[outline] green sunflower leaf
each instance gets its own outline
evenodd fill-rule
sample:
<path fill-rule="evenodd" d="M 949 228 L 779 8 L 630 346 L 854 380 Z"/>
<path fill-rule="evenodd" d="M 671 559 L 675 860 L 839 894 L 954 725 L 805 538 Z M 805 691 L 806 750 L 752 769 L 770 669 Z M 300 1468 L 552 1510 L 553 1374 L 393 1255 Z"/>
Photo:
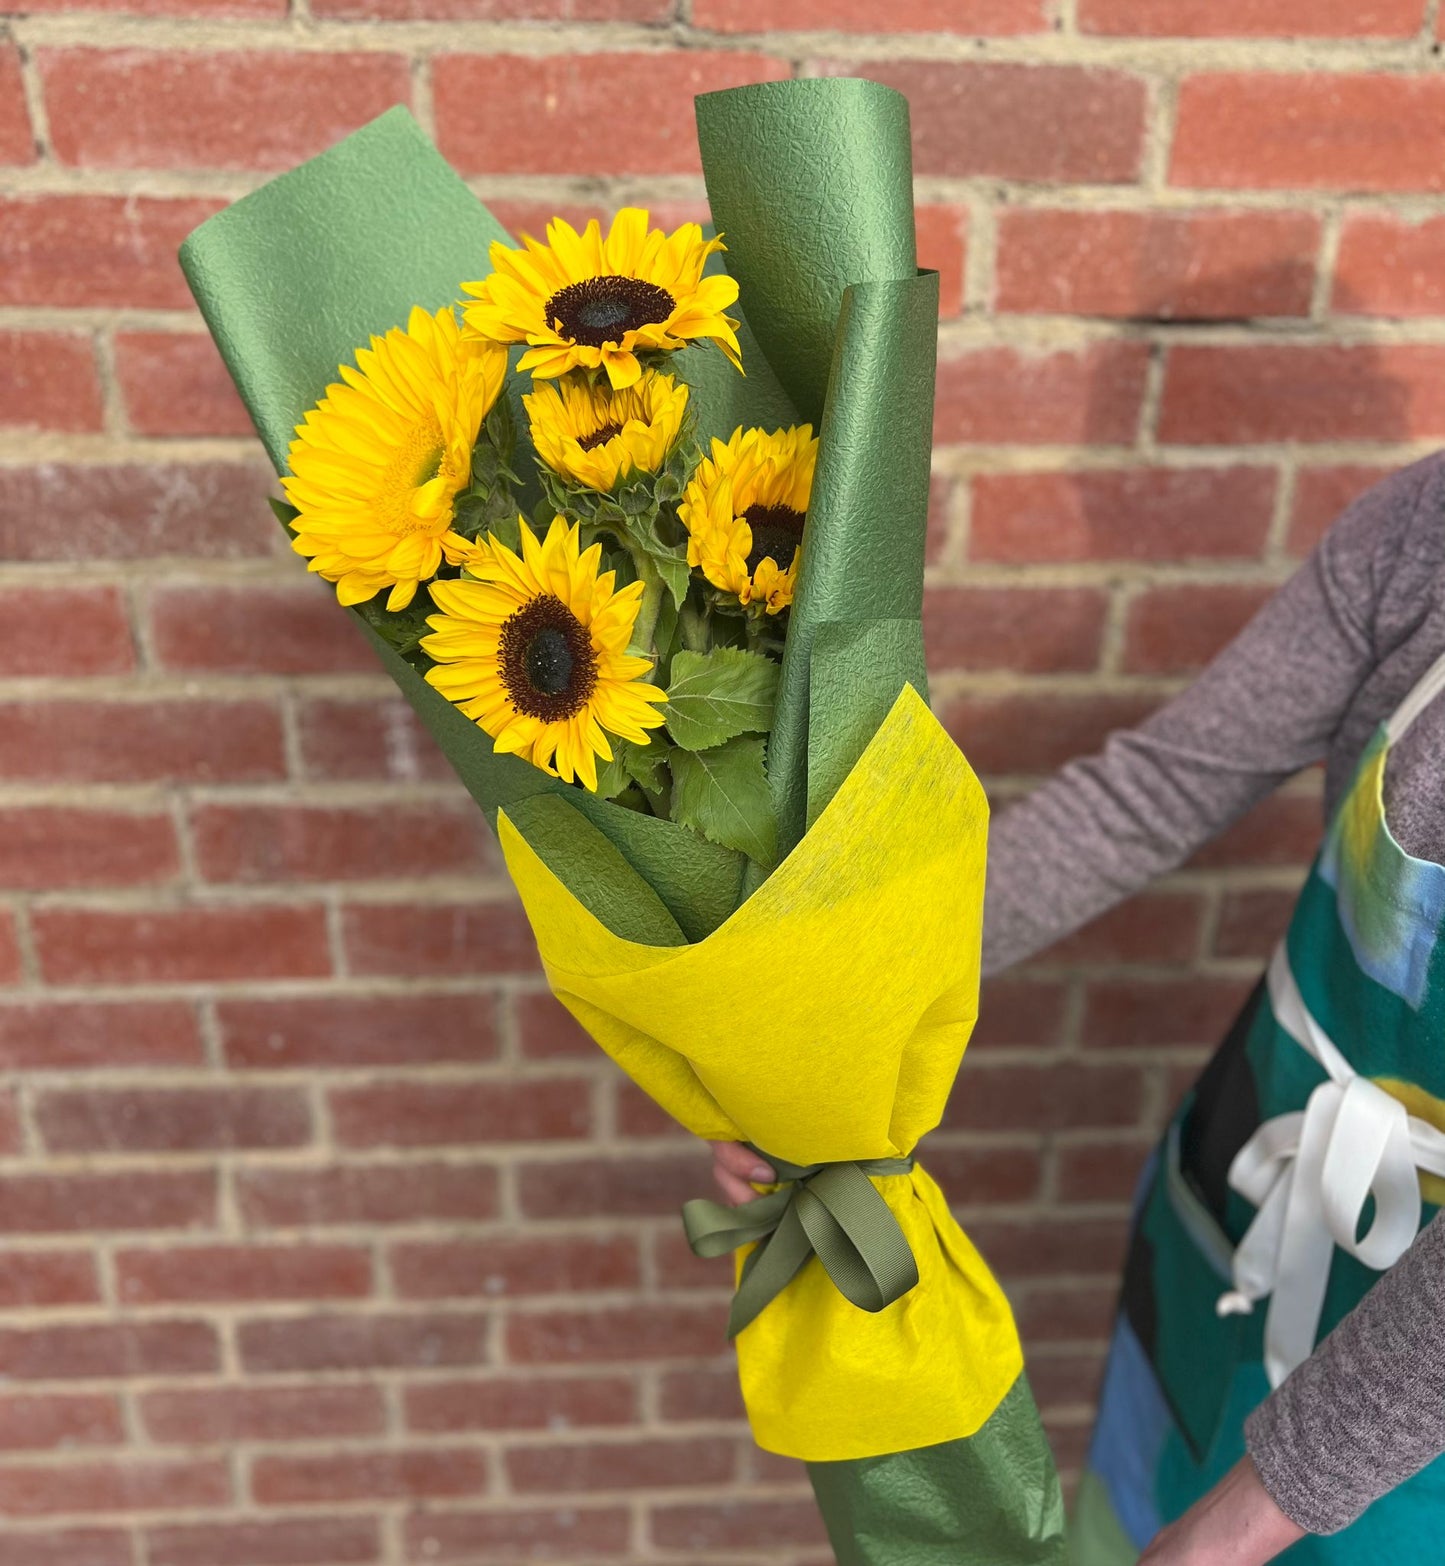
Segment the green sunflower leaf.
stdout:
<path fill-rule="evenodd" d="M 677 749 L 670 755 L 673 776 L 672 815 L 674 821 L 692 828 L 706 839 L 741 852 L 764 869 L 771 869 L 776 861 L 777 831 L 764 764 L 766 742 L 760 737 L 737 737 L 699 754 Z"/>
<path fill-rule="evenodd" d="M 656 550 L 648 550 L 648 557 L 652 561 L 670 592 L 675 606 L 679 611 L 686 599 L 690 582 L 690 573 L 686 558 Z"/>
<path fill-rule="evenodd" d="M 632 779 L 650 793 L 658 792 L 665 781 L 661 774 L 669 759 L 669 748 L 664 741 L 653 739 L 646 746 L 615 738 L 612 742 L 614 751 Z"/>
<path fill-rule="evenodd" d="M 742 734 L 767 732 L 771 727 L 780 667 L 769 658 L 737 648 L 719 647 L 706 654 L 682 651 L 673 658 L 665 712 L 667 729 L 673 740 L 687 751 L 706 751 Z"/>

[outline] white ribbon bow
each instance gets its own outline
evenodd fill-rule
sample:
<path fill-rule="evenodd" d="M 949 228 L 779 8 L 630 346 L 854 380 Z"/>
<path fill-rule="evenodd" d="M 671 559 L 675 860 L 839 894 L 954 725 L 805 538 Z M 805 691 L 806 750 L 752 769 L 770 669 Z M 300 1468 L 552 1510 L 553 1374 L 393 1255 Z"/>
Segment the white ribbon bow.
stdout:
<path fill-rule="evenodd" d="M 1219 1315 L 1249 1313 L 1255 1302 L 1272 1294 L 1265 1330 L 1265 1369 L 1274 1387 L 1313 1351 L 1336 1245 L 1378 1272 L 1391 1267 L 1412 1243 L 1422 1221 L 1418 1169 L 1445 1176 L 1445 1132 L 1409 1114 L 1398 1100 L 1356 1073 L 1305 1007 L 1281 942 L 1269 965 L 1268 984 L 1273 1013 L 1280 1024 L 1327 1072 L 1330 1079 L 1315 1089 L 1303 1110 L 1264 1122 L 1230 1165 L 1228 1184 L 1259 1209 L 1232 1258 L 1235 1289 L 1218 1299 Z M 1368 1197 L 1375 1200 L 1374 1218 L 1366 1234 L 1358 1233 Z"/>

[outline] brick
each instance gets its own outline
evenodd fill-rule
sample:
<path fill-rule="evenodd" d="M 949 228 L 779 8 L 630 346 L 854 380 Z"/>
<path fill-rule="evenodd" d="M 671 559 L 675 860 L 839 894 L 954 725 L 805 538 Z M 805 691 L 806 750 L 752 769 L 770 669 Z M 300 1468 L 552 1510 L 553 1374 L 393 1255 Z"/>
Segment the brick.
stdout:
<path fill-rule="evenodd" d="M 410 72 L 403 56 L 378 53 L 292 53 L 238 50 L 214 52 L 76 48 L 37 51 L 54 152 L 61 163 L 92 168 L 165 168 L 282 169 L 315 155 L 395 104 L 410 102 Z"/>
<path fill-rule="evenodd" d="M 1056 444 L 1133 445 L 1142 407 L 1148 355 L 1147 345 L 1133 341 L 1094 342 L 1076 349 L 1025 351 L 1011 347 L 982 347 L 948 355 L 939 361 L 934 439 L 945 444 Z"/>
<path fill-rule="evenodd" d="M 200 1065 L 204 1057 L 192 1007 L 182 1002 L 90 1002 L 24 1001 L 0 1007 L 0 1070 L 120 1069 Z"/>
<path fill-rule="evenodd" d="M 115 337 L 115 371 L 131 429 L 141 434 L 163 436 L 250 436 L 253 425 L 211 338 L 197 334 L 168 332 L 118 332 Z"/>
<path fill-rule="evenodd" d="M 283 536 L 265 502 L 273 482 L 265 470 L 253 463 L 219 463 L 77 466 L 53 463 L 27 467 L 0 467 L 0 553 L 11 562 L 59 561 L 91 564 L 100 559 L 135 560 L 175 555 L 191 558 L 228 559 L 264 556 L 278 548 Z"/>
<path fill-rule="evenodd" d="M 976 769 L 992 773 L 1044 773 L 1053 771 L 1071 758 L 1097 750 L 1112 731 L 1136 725 L 1158 703 L 1135 696 L 1025 694 L 1000 696 L 967 696 L 941 704 L 940 716 Z"/>
<path fill-rule="evenodd" d="M 1320 800 L 1305 795 L 1275 793 L 1191 858 L 1189 868 L 1217 869 L 1241 866 L 1306 866 L 1318 847 L 1323 821 Z"/>
<path fill-rule="evenodd" d="M 439 1512 L 430 1509 L 409 1518 L 406 1524 L 408 1559 L 441 1563 L 575 1558 L 574 1552 L 623 1556 L 628 1555 L 633 1524 L 629 1512 L 624 1506 L 527 1509 L 490 1505 L 477 1511 Z"/>
<path fill-rule="evenodd" d="M 98 699 L 84 700 L 36 700 L 0 703 L 0 773 L 13 783 L 79 782 L 88 783 L 271 781 L 285 775 L 278 708 L 270 701 L 164 699 L 133 701 Z"/>
<path fill-rule="evenodd" d="M 581 1138 L 591 1130 L 591 1088 L 586 1079 L 543 1079 L 531 1081 L 448 1082 L 444 1083 L 388 1082 L 332 1091 L 329 1102 L 335 1140 L 343 1147 L 364 1148 L 383 1146 L 411 1147 Z"/>
<path fill-rule="evenodd" d="M 1056 1177 L 1060 1200 L 1071 1203 L 1130 1202 L 1153 1143 L 1153 1138 L 1141 1136 L 1122 1140 L 1114 1136 L 1107 1142 L 1063 1143 L 1056 1150 Z"/>
<path fill-rule="evenodd" d="M 506 1323 L 506 1355 L 512 1365 L 598 1363 L 705 1357 L 718 1353 L 724 1340 L 727 1303 L 703 1305 L 655 1304 L 647 1301 L 622 1307 L 587 1310 L 556 1310 L 511 1314 Z"/>
<path fill-rule="evenodd" d="M 152 1441 L 184 1445 L 224 1445 L 252 1441 L 309 1441 L 380 1435 L 386 1423 L 380 1389 L 374 1386 L 313 1383 L 294 1387 L 253 1387 L 171 1388 L 141 1393 L 138 1400 L 144 1426 Z"/>
<path fill-rule="evenodd" d="M 226 1062 L 231 1069 L 355 1069 L 435 1063 L 480 1063 L 499 1058 L 494 999 L 488 994 L 408 994 L 324 995 L 278 999 L 238 999 L 218 1003 L 217 1014 Z"/>
<path fill-rule="evenodd" d="M 550 992 L 517 995 L 514 1000 L 517 1030 L 522 1055 L 529 1059 L 597 1059 L 598 1046 Z"/>
<path fill-rule="evenodd" d="M 22 976 L 22 965 L 14 916 L 9 910 L 0 910 L 0 984 L 7 985 L 19 983 Z"/>
<path fill-rule="evenodd" d="M 1213 944 L 1214 955 L 1224 958 L 1256 958 L 1262 962 L 1267 960 L 1287 927 L 1297 896 L 1295 890 L 1262 888 L 1228 892 L 1223 899 Z"/>
<path fill-rule="evenodd" d="M 647 1095 L 629 1081 L 614 1081 L 615 1108 L 614 1115 L 618 1134 L 625 1138 L 640 1137 L 669 1137 L 683 1141 L 687 1135 L 678 1124 Z"/>
<path fill-rule="evenodd" d="M 406 1451 L 381 1451 L 329 1456 L 260 1456 L 252 1462 L 252 1493 L 261 1505 L 384 1500 L 419 1500 L 476 1495 L 486 1490 L 488 1475 L 487 1453 L 476 1449 L 431 1449 Z"/>
<path fill-rule="evenodd" d="M 23 1150 L 24 1136 L 20 1120 L 17 1090 L 13 1087 L 0 1089 L 0 1156 L 15 1156 Z"/>
<path fill-rule="evenodd" d="M 871 33 L 937 32 L 964 35 L 1013 35 L 1045 31 L 1046 20 L 1041 0 L 908 0 L 891 8 L 884 17 L 875 0 L 797 0 L 782 13 L 768 0 L 695 0 L 692 21 L 696 27 L 722 32 L 771 32 L 785 26 L 789 29 Z"/>
<path fill-rule="evenodd" d="M 556 54 L 537 58 L 509 54 L 439 56 L 432 65 L 438 146 L 461 173 L 575 174 L 602 175 L 697 173 L 699 165 L 692 101 L 696 94 L 789 75 L 787 63 L 761 55 L 731 51 L 679 50 L 673 52 Z M 618 115 L 617 104 L 630 101 L 648 103 L 647 115 Z M 580 125 L 586 125 L 585 145 L 577 138 Z"/>
<path fill-rule="evenodd" d="M 42 971 L 49 983 L 181 983 L 323 976 L 331 972 L 324 913 L 320 906 L 193 906 L 145 911 L 49 908 L 35 911 L 33 921 Z"/>
<path fill-rule="evenodd" d="M 314 16 L 355 20 L 400 20 L 423 19 L 473 21 L 478 20 L 625 21 L 655 23 L 672 20 L 675 0 L 313 0 L 311 11 Z"/>
<path fill-rule="evenodd" d="M 1321 229 L 1318 218 L 1306 213 L 1093 211 L 1018 209 L 999 214 L 996 308 L 1000 310 L 1143 319 L 1190 320 L 1309 315 Z"/>
<path fill-rule="evenodd" d="M 285 15 L 287 0 L 25 0 L 25 14 L 48 14 L 72 12 L 119 12 L 143 16 L 194 16 L 208 18 L 236 17 L 273 18 Z"/>
<path fill-rule="evenodd" d="M 683 1154 L 672 1153 L 660 1156 L 638 1150 L 624 1158 L 590 1157 L 584 1165 L 573 1161 L 520 1160 L 514 1165 L 520 1211 L 525 1218 L 641 1217 L 673 1214 L 681 1201 L 704 1193 L 710 1186 L 705 1150 L 698 1146 Z"/>
<path fill-rule="evenodd" d="M 404 1386 L 402 1396 L 408 1430 L 428 1434 L 499 1430 L 567 1431 L 580 1428 L 634 1425 L 638 1418 L 638 1391 L 631 1378 L 620 1376 L 539 1377 L 427 1382 Z"/>
<path fill-rule="evenodd" d="M 1209 662 L 1245 625 L 1273 594 L 1273 586 L 1252 583 L 1218 584 L 1194 583 L 1155 587 L 1144 590 L 1129 601 L 1125 618 L 1122 668 L 1131 674 L 1176 675 L 1195 672 Z"/>
<path fill-rule="evenodd" d="M 1173 349 L 1168 357 L 1159 440 L 1192 444 L 1237 444 L 1278 441 L 1314 443 L 1352 440 L 1403 441 L 1445 434 L 1445 345 L 1419 344 L 1353 344 L 1187 347 Z"/>
<path fill-rule="evenodd" d="M 0 1449 L 7 1451 L 32 1450 L 64 1450 L 74 1447 L 119 1445 L 127 1439 L 119 1401 L 113 1394 L 76 1393 L 72 1394 L 8 1395 L 0 1399 Z"/>
<path fill-rule="evenodd" d="M 7 39 L 0 47 L 0 164 L 15 165 L 32 163 L 36 156 L 35 138 L 25 100 L 19 53 L 15 44 Z"/>
<path fill-rule="evenodd" d="M 532 1296 L 563 1292 L 586 1292 L 639 1288 L 642 1280 L 637 1242 L 631 1236 L 579 1235 L 555 1239 L 529 1235 L 522 1238 L 495 1237 L 484 1240 L 450 1240 L 406 1242 L 392 1245 L 387 1256 L 396 1295 L 401 1299 L 440 1300 L 451 1298 Z"/>
<path fill-rule="evenodd" d="M 1077 963 L 1124 962 L 1166 964 L 1188 963 L 1198 954 L 1203 924 L 1204 902 L 1200 893 L 1172 892 L 1146 892 L 1136 895 L 1050 948 L 1043 961 Z"/>
<path fill-rule="evenodd" d="M 214 199 L 138 196 L 19 194 L 0 197 L 0 250 L 7 262 L 0 274 L 0 304 L 20 306 L 101 307 L 184 309 L 191 306 L 191 296 L 176 260 L 177 249 L 187 234 L 226 203 Z"/>
<path fill-rule="evenodd" d="M 0 1536 L 0 1566 L 134 1566 L 129 1534 L 113 1528 L 78 1528 L 52 1532 L 10 1529 L 7 1536 Z"/>
<path fill-rule="evenodd" d="M 969 587 L 935 587 L 925 595 L 924 628 L 931 669 L 1002 670 L 1034 673 L 1085 672 L 1098 666 L 1108 601 L 1105 591 L 1089 588 Z"/>
<path fill-rule="evenodd" d="M 222 1303 L 233 1301 L 278 1300 L 316 1301 L 364 1297 L 373 1291 L 370 1253 L 361 1246 L 304 1246 L 214 1245 L 165 1250 L 120 1250 L 114 1260 L 118 1299 L 130 1306 L 173 1302 Z"/>
<path fill-rule="evenodd" d="M 660 1372 L 658 1379 L 658 1409 L 663 1420 L 689 1423 L 699 1421 L 730 1421 L 741 1423 L 745 1416 L 737 1372 L 732 1365 L 715 1368 L 700 1366 Z"/>
<path fill-rule="evenodd" d="M 37 1234 L 198 1228 L 214 1226 L 216 1214 L 216 1186 L 214 1173 L 191 1170 L 180 1172 L 139 1170 L 119 1179 L 110 1173 L 56 1175 L 35 1173 L 0 1176 L 0 1232 Z"/>
<path fill-rule="evenodd" d="M 228 1505 L 232 1499 L 229 1471 L 224 1459 L 169 1459 L 69 1463 L 51 1467 L 8 1466 L 0 1469 L 0 1514 L 17 1517 L 106 1512 L 201 1509 Z"/>
<path fill-rule="evenodd" d="M 434 1221 L 453 1222 L 487 1221 L 498 1216 L 497 1172 L 490 1165 L 471 1163 L 387 1163 L 312 1168 L 240 1169 L 236 1175 L 238 1205 L 245 1222 L 249 1227 L 272 1228 L 392 1225 Z"/>
<path fill-rule="evenodd" d="M 940 275 L 940 315 L 946 319 L 962 314 L 967 259 L 968 215 L 965 208 L 936 204 L 924 204 L 916 207 L 915 216 L 918 262 L 921 267 L 938 271 Z"/>
<path fill-rule="evenodd" d="M 208 1323 L 184 1320 L 148 1320 L 144 1322 L 61 1325 L 0 1329 L 0 1375 L 15 1381 L 122 1379 L 157 1375 L 176 1376 L 214 1374 L 220 1370 L 219 1348 L 214 1327 Z M 0 1500 L 0 1515 L 9 1509 Z"/>
<path fill-rule="evenodd" d="M 1106 1281 L 1073 1280 L 1016 1289 L 1011 1297 L 1016 1323 L 1025 1342 L 1095 1342 L 1102 1346 L 1113 1325 L 1118 1303 L 1119 1285 L 1116 1277 Z"/>
<path fill-rule="evenodd" d="M 1086 1218 L 1070 1213 L 1030 1219 L 1004 1218 L 970 1222 L 969 1235 L 997 1273 L 1006 1279 L 1043 1277 L 1052 1275 L 1101 1273 L 1114 1277 L 1122 1266 L 1129 1225 L 1125 1216 L 1105 1219 Z"/>
<path fill-rule="evenodd" d="M 1006 977 L 989 977 L 982 985 L 979 1018 L 969 1045 L 974 1050 L 1004 1047 L 1049 1048 L 1062 1043 L 1067 1017 L 1067 990 L 1062 983 L 1013 974 Z"/>
<path fill-rule="evenodd" d="M 243 1321 L 237 1328 L 238 1341 L 243 1369 L 252 1374 L 409 1368 L 433 1370 L 454 1366 L 476 1366 L 487 1362 L 488 1316 L 477 1314 L 412 1312 L 408 1314 L 313 1315 L 301 1318 Z"/>
<path fill-rule="evenodd" d="M 1445 290 L 1441 284 L 1440 267 L 1445 261 L 1445 218 L 1406 219 L 1387 215 L 1362 214 L 1347 219 L 1341 235 L 1330 307 L 1337 314 L 1404 318 L 1438 316 L 1445 312 Z"/>
<path fill-rule="evenodd" d="M 1313 549 L 1328 528 L 1349 505 L 1375 484 L 1385 479 L 1393 470 L 1387 467 L 1346 465 L 1304 467 L 1297 473 L 1286 547 L 1290 554 L 1299 558 Z"/>
<path fill-rule="evenodd" d="M 381 1541 L 378 1521 L 361 1516 L 340 1516 L 209 1522 L 151 1527 L 145 1533 L 148 1566 L 361 1566 L 381 1560 Z"/>
<path fill-rule="evenodd" d="M 0 1253 L 0 1309 L 24 1309 L 100 1303 L 101 1296 L 93 1257 L 83 1251 L 42 1251 Z M 0 1429 L 4 1426 L 5 1412 L 0 1406 Z M 4 1436 L 0 1434 L 0 1445 L 6 1444 Z"/>
<path fill-rule="evenodd" d="M 163 668 L 230 674 L 303 674 L 372 672 L 376 662 L 353 617 L 339 608 L 334 588 L 298 572 L 295 580 L 286 583 L 168 585 L 152 591 L 148 604 L 156 658 Z"/>
<path fill-rule="evenodd" d="M 249 1087 L 137 1088 L 120 1089 L 66 1088 L 39 1092 L 33 1113 L 46 1147 L 53 1152 L 138 1152 L 292 1148 L 305 1145 L 311 1138 L 311 1118 L 305 1095 L 294 1089 Z"/>
<path fill-rule="evenodd" d="M 81 808 L 36 806 L 0 808 L 0 889 L 39 890 L 80 887 L 153 885 L 173 880 L 180 871 L 174 826 L 169 814 L 159 812 L 90 810 Z"/>
<path fill-rule="evenodd" d="M 1305 189 L 1431 192 L 1445 189 L 1445 79 L 1431 75 L 1311 73 L 1260 73 L 1202 73 L 1186 77 L 1180 86 L 1177 125 L 1169 174 L 1172 185 L 1198 188 Z"/>
<path fill-rule="evenodd" d="M 102 395 L 91 339 L 81 333 L 50 331 L 0 331 L 0 351 L 6 366 L 6 376 L 0 384 L 0 428 L 73 433 L 100 430 L 103 422 Z"/>
<path fill-rule="evenodd" d="M 1040 1132 L 1090 1126 L 1130 1127 L 1138 1123 L 1145 1104 L 1145 1078 L 1136 1067 L 1060 1061 L 1046 1067 L 967 1059 L 950 1098 L 942 1126 L 949 1130 Z"/>
<path fill-rule="evenodd" d="M 665 1439 L 572 1443 L 554 1442 L 545 1447 L 521 1448 L 507 1452 L 504 1461 L 510 1487 L 517 1494 L 559 1493 L 669 1487 L 727 1483 L 736 1478 L 738 1443 L 715 1437 L 689 1439 L 675 1438 Z"/>
<path fill-rule="evenodd" d="M 1248 36 L 1283 37 L 1412 37 L 1418 31 L 1422 14 L 1419 0 L 1288 0 L 1190 0 L 1080 0 L 1079 27 L 1085 33 L 1166 37 Z"/>
<path fill-rule="evenodd" d="M 455 774 L 404 698 L 389 696 L 360 700 L 317 698 L 300 703 L 301 744 L 307 776 L 321 781 L 430 781 L 443 779 L 454 782 Z"/>
<path fill-rule="evenodd" d="M 7 629 L 0 649 L 0 677 L 52 676 L 57 677 L 126 673 L 134 667 L 135 658 L 124 600 L 116 586 L 48 585 L 37 583 L 0 591 L 0 617 Z"/>
<path fill-rule="evenodd" d="M 270 884 L 301 881 L 419 879 L 428 876 L 459 876 L 497 869 L 491 836 L 481 811 L 470 800 L 412 805 L 394 801 L 379 805 L 199 804 L 191 809 L 198 870 L 207 881 Z"/>
<path fill-rule="evenodd" d="M 950 178 L 993 177 L 1043 183 L 1131 184 L 1139 174 L 1147 97 L 1143 80 L 1123 71 L 1067 65 L 917 61 L 880 58 L 861 61 L 823 62 L 820 69 L 830 74 L 865 77 L 895 88 L 909 97 L 915 174 Z"/>
<path fill-rule="evenodd" d="M 520 908 L 511 900 L 503 903 L 443 904 L 352 904 L 343 911 L 343 937 L 350 970 L 358 975 L 437 976 L 474 977 L 482 974 L 535 972 L 538 964 L 535 942 Z"/>
<path fill-rule="evenodd" d="M 679 1503 L 655 1506 L 652 1513 L 652 1539 L 659 1547 L 687 1552 L 732 1549 L 759 1551 L 794 1545 L 822 1544 L 826 1538 L 817 1508 L 811 1501 L 749 1498 Z"/>
<path fill-rule="evenodd" d="M 1175 979 L 1096 980 L 1087 985 L 1080 1040 L 1087 1048 L 1146 1049 L 1217 1044 L 1234 1018 L 1252 986 L 1249 981 L 1192 975 Z"/>
<path fill-rule="evenodd" d="M 1123 560 L 1158 563 L 1206 559 L 1253 559 L 1263 554 L 1278 484 L 1275 470 L 1262 466 L 1108 469 L 1055 473 L 982 473 L 973 479 L 969 548 L 970 558 L 1011 564 L 1100 560 Z"/>

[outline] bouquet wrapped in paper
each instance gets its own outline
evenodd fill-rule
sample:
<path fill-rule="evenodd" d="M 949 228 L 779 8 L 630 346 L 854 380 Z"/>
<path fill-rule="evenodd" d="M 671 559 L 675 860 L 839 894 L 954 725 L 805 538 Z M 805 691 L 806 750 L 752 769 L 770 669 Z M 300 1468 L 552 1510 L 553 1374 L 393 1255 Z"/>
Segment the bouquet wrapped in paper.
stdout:
<path fill-rule="evenodd" d="M 987 804 L 969 765 L 928 710 L 920 623 L 937 319 L 937 277 L 916 268 L 907 103 L 878 84 L 833 79 L 762 84 L 698 99 L 699 138 L 716 239 L 689 223 L 666 235 L 640 210 L 515 245 L 399 109 L 202 225 L 181 252 L 193 290 L 279 472 L 293 546 L 347 605 L 497 831 L 555 994 L 626 1073 L 693 1134 L 748 1142 L 775 1165 L 780 1181 L 745 1208 L 690 1202 L 684 1218 L 698 1253 L 739 1255 L 731 1325 L 751 1427 L 763 1448 L 806 1461 L 840 1563 L 1005 1566 L 1062 1559 L 1061 1499 L 1005 1297 L 913 1153 L 941 1116 L 977 1012 Z"/>

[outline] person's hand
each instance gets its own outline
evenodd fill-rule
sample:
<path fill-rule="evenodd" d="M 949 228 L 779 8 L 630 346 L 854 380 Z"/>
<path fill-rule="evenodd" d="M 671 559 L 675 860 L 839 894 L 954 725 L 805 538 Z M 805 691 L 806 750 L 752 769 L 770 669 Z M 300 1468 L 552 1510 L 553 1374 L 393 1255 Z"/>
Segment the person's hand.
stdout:
<path fill-rule="evenodd" d="M 715 1181 L 729 1204 L 738 1205 L 754 1200 L 758 1194 L 749 1182 L 770 1183 L 776 1179 L 774 1170 L 740 1142 L 710 1142 L 714 1154 L 713 1171 Z"/>
<path fill-rule="evenodd" d="M 1279 1508 L 1265 1488 L 1251 1460 L 1246 1456 L 1181 1518 L 1158 1534 L 1139 1560 L 1138 1566 L 1264 1566 L 1305 1533 Z"/>

